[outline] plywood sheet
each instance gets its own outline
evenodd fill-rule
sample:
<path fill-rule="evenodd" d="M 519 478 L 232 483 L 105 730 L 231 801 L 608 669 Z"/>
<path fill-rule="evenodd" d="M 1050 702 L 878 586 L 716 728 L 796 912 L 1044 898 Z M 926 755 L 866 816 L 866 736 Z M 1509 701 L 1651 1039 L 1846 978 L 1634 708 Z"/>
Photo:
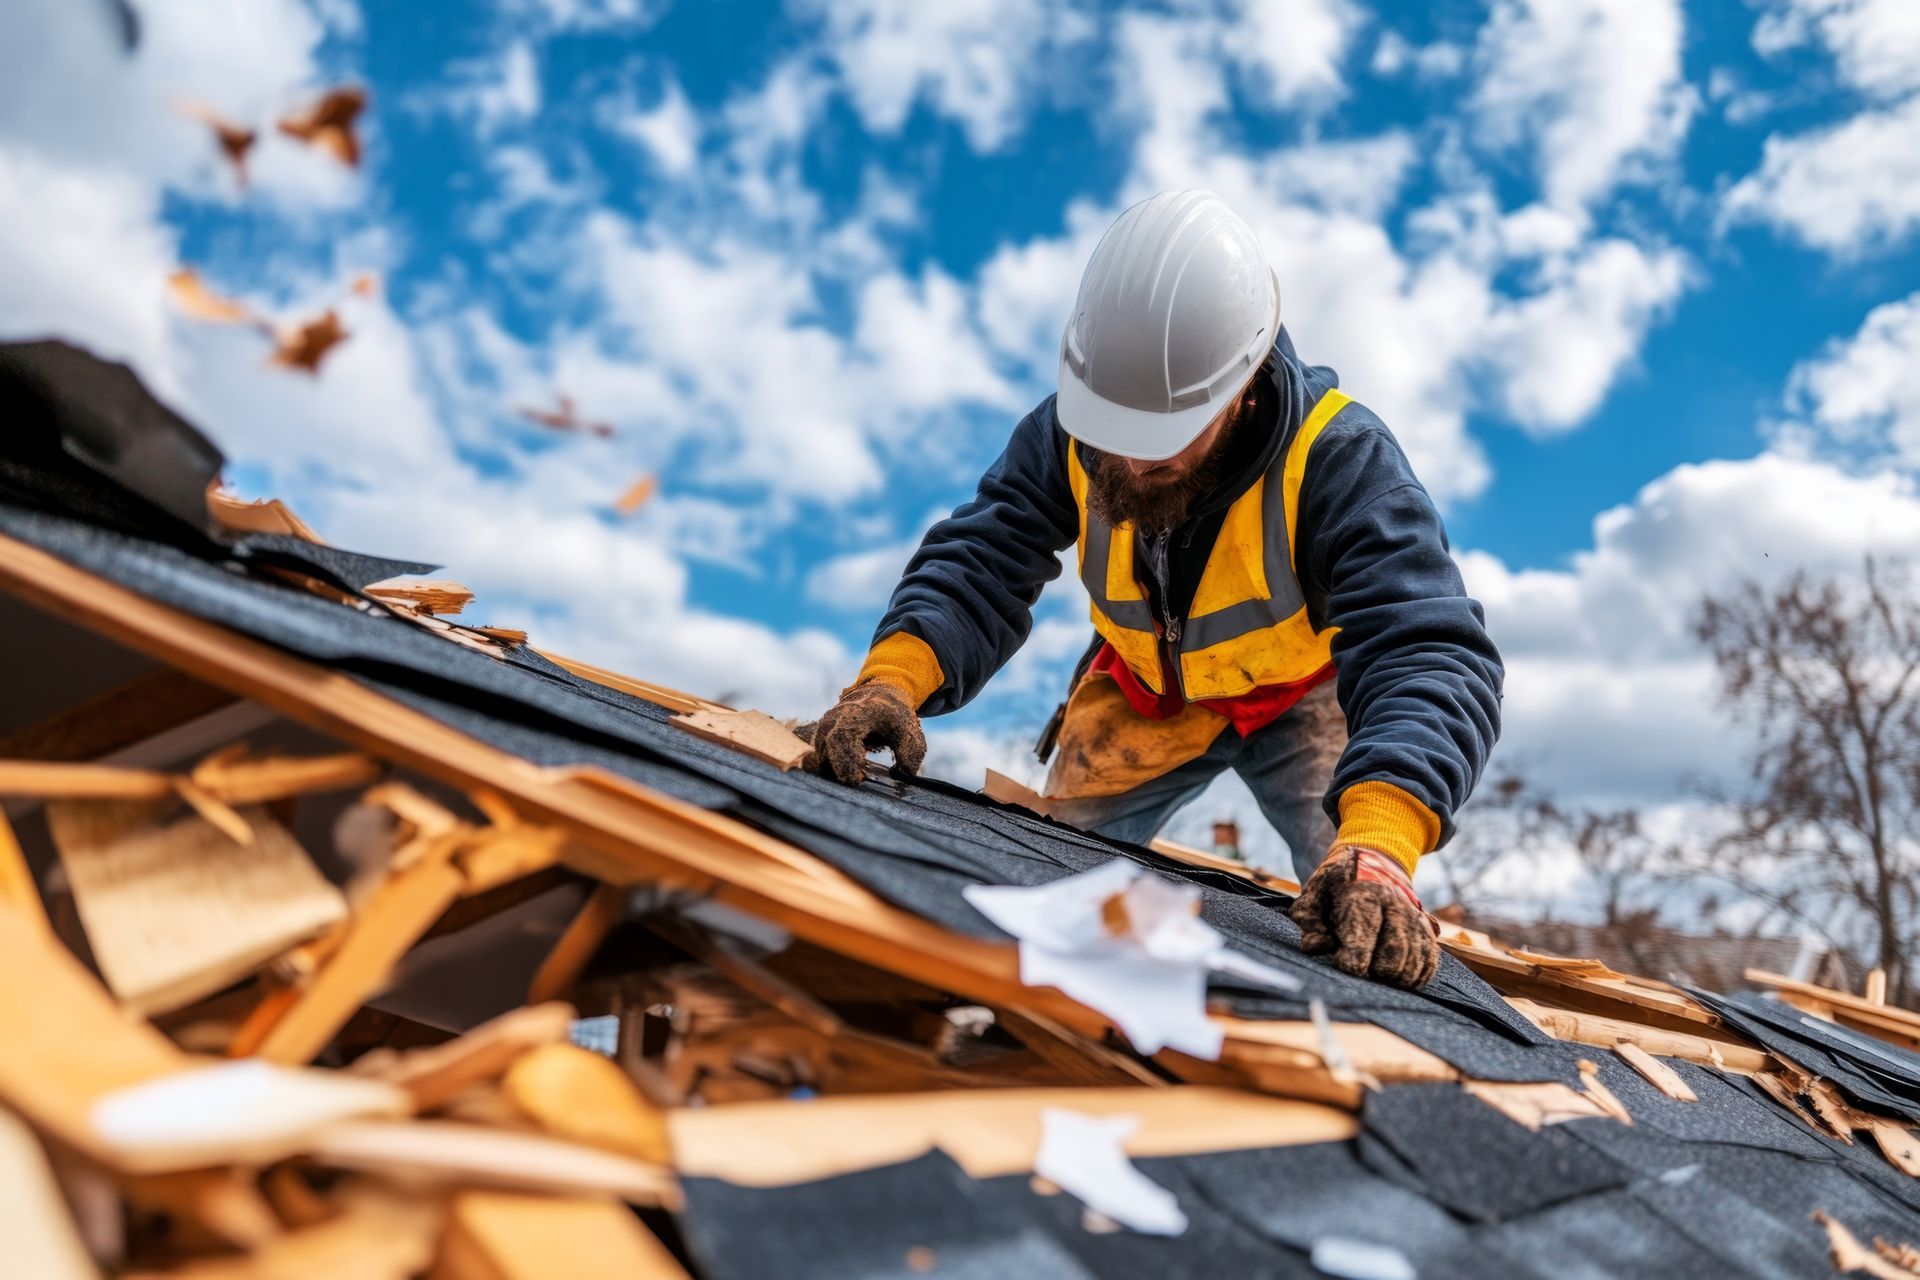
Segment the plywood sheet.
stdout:
<path fill-rule="evenodd" d="M 173 815 L 156 804 L 66 801 L 48 805 L 47 818 L 98 966 L 112 991 L 130 1008 L 150 1013 L 175 1009 L 236 980 L 264 961 L 341 920 L 347 911 L 344 897 L 316 869 L 306 853 L 264 807 L 241 813 L 255 838 L 245 846 L 196 813 Z"/>

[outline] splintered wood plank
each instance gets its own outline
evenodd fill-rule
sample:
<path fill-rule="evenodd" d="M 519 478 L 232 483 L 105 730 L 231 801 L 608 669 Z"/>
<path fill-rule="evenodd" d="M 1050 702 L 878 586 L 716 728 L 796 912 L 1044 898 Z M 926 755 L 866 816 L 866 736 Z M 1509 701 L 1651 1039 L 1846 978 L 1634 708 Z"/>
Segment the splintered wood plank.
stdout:
<path fill-rule="evenodd" d="M 1297 881 L 1244 863 L 1159 837 L 1155 838 L 1148 843 L 1151 849 L 1175 860 L 1200 868 L 1221 871 L 1284 894 L 1297 895 L 1301 887 Z M 1002 799 L 989 787 L 988 794 L 993 798 Z"/>
<path fill-rule="evenodd" d="M 541 964 L 530 983 L 527 997 L 529 1004 L 562 998 L 577 982 L 594 955 L 624 914 L 629 894 L 623 887 L 599 883 Z"/>
<path fill-rule="evenodd" d="M 1828 1238 L 1830 1257 L 1836 1272 L 1844 1274 L 1862 1272 L 1879 1280 L 1912 1280 L 1915 1272 L 1884 1257 L 1876 1250 L 1867 1248 L 1846 1226 L 1822 1210 L 1816 1210 L 1812 1218 L 1826 1229 Z"/>
<path fill-rule="evenodd" d="M 10 824 L 0 814 L 0 904 L 13 912 L 12 927 L 30 927 L 51 933 L 51 926 L 35 880 Z M 0 919 L 0 928 L 9 922 Z"/>
<path fill-rule="evenodd" d="M 1612 1117 L 1618 1118 L 1603 1102 L 1566 1084 L 1557 1082 L 1517 1083 L 1469 1080 L 1463 1083 L 1464 1090 L 1524 1126 L 1536 1131 L 1546 1126 L 1576 1119 Z"/>
<path fill-rule="evenodd" d="M 474 598 L 474 592 L 457 581 L 429 579 L 411 581 L 392 579 L 365 587 L 365 593 L 378 599 L 404 602 L 432 615 L 458 615 Z"/>
<path fill-rule="evenodd" d="M 349 752 L 307 757 L 273 756 L 249 757 L 242 748 L 222 751 L 205 758 L 191 772 L 191 781 L 226 804 L 237 806 L 260 804 L 299 795 L 358 787 L 371 782 L 382 770 L 379 762 L 361 753 Z"/>
<path fill-rule="evenodd" d="M 262 808 L 248 809 L 243 816 L 255 839 L 245 847 L 195 813 L 169 818 L 153 805 L 66 801 L 48 805 L 47 819 L 96 961 L 110 988 L 128 1007 L 149 1013 L 177 1008 L 219 989 L 301 940 L 313 936 L 346 916 L 345 898 L 318 871 L 295 839 Z"/>
<path fill-rule="evenodd" d="M 474 1085 L 498 1079 L 522 1056 L 542 1046 L 564 1041 L 576 1012 L 571 1006 L 556 1002 L 512 1010 L 440 1045 L 406 1051 L 374 1050 L 355 1062 L 350 1071 L 402 1087 L 411 1095 L 416 1110 L 433 1110 Z"/>
<path fill-rule="evenodd" d="M 1920 1177 L 1920 1143 L 1910 1129 L 1890 1118 L 1854 1111 L 1851 1117 L 1854 1123 L 1867 1130 L 1888 1160 L 1907 1175 Z"/>
<path fill-rule="evenodd" d="M 659 684 L 623 674 L 543 649 L 535 649 L 535 653 L 578 677 L 631 695 L 675 711 L 691 711 L 700 710 L 723 711 L 732 709 L 721 704 Z"/>
<path fill-rule="evenodd" d="M 753 710 L 718 712 L 696 710 L 674 715 L 670 722 L 698 737 L 730 747 L 768 763 L 784 772 L 802 764 L 812 749 L 788 727 L 765 713 Z"/>
<path fill-rule="evenodd" d="M 1623 1041 L 1613 1046 L 1615 1054 L 1667 1096 L 1680 1101 L 1697 1102 L 1697 1097 L 1689 1085 L 1670 1067 L 1633 1042 Z"/>
<path fill-rule="evenodd" d="M 1030 1172 L 1039 1142 L 1042 1111 L 1052 1107 L 1095 1115 L 1136 1115 L 1142 1125 L 1122 1143 L 1132 1158 L 1261 1148 L 1347 1140 L 1359 1129 L 1353 1114 L 1316 1103 L 1198 1085 L 1178 1088 L 1033 1088 L 821 1098 L 798 1105 L 786 1100 L 673 1110 L 667 1113 L 676 1165 L 681 1175 L 718 1177 L 742 1186 L 780 1186 L 904 1162 L 938 1146 L 975 1178 Z"/>
<path fill-rule="evenodd" d="M 574 1280 L 683 1280 L 686 1274 L 663 1244 L 641 1223 L 630 1208 L 612 1199 L 593 1197 L 561 1198 L 494 1192 L 466 1192 L 454 1197 L 438 1263 L 429 1280 L 545 1280 L 558 1275 Z"/>
<path fill-rule="evenodd" d="M 670 1172 L 658 1164 L 640 1161 L 590 1146 L 538 1135 L 443 1121 L 366 1121 L 345 1121 L 313 1133 L 304 1144 L 306 1154 L 320 1164 L 381 1174 L 399 1180 L 442 1185 L 491 1187 L 550 1193 L 613 1195 L 634 1204 L 678 1207 L 678 1185 Z"/>
<path fill-rule="evenodd" d="M 1037 792 L 1009 776 L 990 768 L 985 771 L 985 776 L 982 793 L 999 803 L 1015 805 L 1046 817 L 1051 812 L 1051 803 Z"/>
<path fill-rule="evenodd" d="M 0 1029 L 0 1100 L 64 1144 L 111 1164 L 111 1150 L 97 1139 L 88 1120 L 95 1101 L 111 1092 L 186 1069 L 189 1060 L 151 1024 L 130 1018 L 114 1005 L 107 992 L 53 936 L 29 929 L 0 927 Z"/>
<path fill-rule="evenodd" d="M 1768 1053 L 1731 1039 L 1666 1030 L 1629 1021 L 1578 1011 L 1550 1008 L 1524 998 L 1508 996 L 1508 1003 L 1542 1030 L 1559 1039 L 1608 1049 L 1623 1043 L 1634 1043 L 1653 1055 L 1671 1057 L 1748 1075 L 1766 1070 L 1773 1060 Z"/>
<path fill-rule="evenodd" d="M 102 765 L 16 760 L 0 761 L 0 794 L 48 798 L 85 798 L 139 800 L 160 800 L 173 792 L 173 780 L 162 772 Z"/>
<path fill-rule="evenodd" d="M 343 939 L 297 1000 L 262 1039 L 257 1053 L 273 1062 L 309 1063 L 363 1004 L 383 989 L 400 958 L 418 941 L 460 895 L 466 880 L 450 862 L 444 847 L 389 878 L 351 922 Z"/>
<path fill-rule="evenodd" d="M 0 735 L 0 758 L 75 762 L 97 759 L 229 706 L 237 700 L 234 694 L 169 667 L 159 667 L 34 724 Z"/>
<path fill-rule="evenodd" d="M 209 513 L 221 526 L 234 532 L 282 534 L 323 545 L 323 540 L 282 501 L 276 498 L 247 501 L 219 487 L 217 480 L 207 491 L 207 505 Z"/>
<path fill-rule="evenodd" d="M 550 1134 L 649 1161 L 664 1162 L 670 1157 L 663 1114 L 643 1096 L 621 1068 L 609 1059 L 569 1043 L 554 1043 L 531 1050 L 512 1064 L 502 1080 L 502 1093 L 514 1107 Z"/>
<path fill-rule="evenodd" d="M 99 1274 L 82 1241 L 47 1157 L 31 1129 L 11 1112 L 0 1107 L 0 1239 L 4 1239 L 7 1273 L 37 1280 L 94 1280 Z"/>
<path fill-rule="evenodd" d="M 482 828 L 469 837 L 454 858 L 467 881 L 466 894 L 480 894 L 546 870 L 558 864 L 567 840 L 566 832 L 544 825 L 522 824 L 503 828 Z"/>

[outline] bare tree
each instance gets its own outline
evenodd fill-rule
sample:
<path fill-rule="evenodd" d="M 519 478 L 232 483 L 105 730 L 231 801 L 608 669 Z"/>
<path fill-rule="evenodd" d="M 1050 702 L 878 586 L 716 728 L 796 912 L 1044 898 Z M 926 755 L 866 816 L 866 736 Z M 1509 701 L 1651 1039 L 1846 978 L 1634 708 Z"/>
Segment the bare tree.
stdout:
<path fill-rule="evenodd" d="M 1618 953 L 1614 960 L 1642 973 L 1653 970 L 1661 963 L 1655 938 L 1661 911 L 1653 895 L 1659 883 L 1663 851 L 1644 829 L 1639 812 L 1631 808 L 1600 812 L 1586 811 L 1568 821 L 1568 839 L 1598 896 L 1602 927 Z"/>
<path fill-rule="evenodd" d="M 1702 601 L 1695 630 L 1715 658 L 1724 702 L 1757 736 L 1751 765 L 1754 793 L 1736 808 L 1736 828 L 1713 845 L 1710 866 L 1729 883 L 1773 911 L 1811 926 L 1887 971 L 1890 996 L 1904 1003 L 1912 998 L 1916 895 L 1920 884 L 1920 602 L 1908 564 L 1878 562 L 1868 557 L 1859 576 L 1819 577 L 1802 571 L 1777 588 L 1746 582 Z"/>
<path fill-rule="evenodd" d="M 1527 856 L 1548 844 L 1548 834 L 1557 830 L 1564 820 L 1554 806 L 1519 773 L 1507 772 L 1483 782 L 1463 815 L 1454 839 L 1438 854 L 1428 860 L 1439 872 L 1443 893 L 1435 907 L 1456 917 L 1486 907 L 1478 892 L 1496 866 L 1511 858 Z"/>

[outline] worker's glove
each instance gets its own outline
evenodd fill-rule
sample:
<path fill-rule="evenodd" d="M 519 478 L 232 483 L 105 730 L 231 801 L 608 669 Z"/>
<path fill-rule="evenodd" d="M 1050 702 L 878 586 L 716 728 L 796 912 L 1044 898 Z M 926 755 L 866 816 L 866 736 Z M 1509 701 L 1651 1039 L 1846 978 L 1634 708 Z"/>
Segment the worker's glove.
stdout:
<path fill-rule="evenodd" d="M 1289 913 L 1302 932 L 1302 949 L 1310 955 L 1333 953 L 1334 962 L 1346 972 L 1406 987 L 1420 987 L 1433 978 L 1439 965 L 1438 928 L 1415 895 L 1408 872 L 1397 860 L 1385 853 L 1362 845 L 1337 846 L 1311 875 Z"/>
<path fill-rule="evenodd" d="M 806 765 L 816 772 L 850 785 L 864 781 L 868 752 L 883 748 L 893 753 L 896 772 L 912 775 L 918 772 L 926 754 L 926 743 L 917 715 L 901 692 L 883 681 L 871 680 L 845 690 L 836 705 L 823 714 L 817 723 L 797 731 L 814 746 Z"/>

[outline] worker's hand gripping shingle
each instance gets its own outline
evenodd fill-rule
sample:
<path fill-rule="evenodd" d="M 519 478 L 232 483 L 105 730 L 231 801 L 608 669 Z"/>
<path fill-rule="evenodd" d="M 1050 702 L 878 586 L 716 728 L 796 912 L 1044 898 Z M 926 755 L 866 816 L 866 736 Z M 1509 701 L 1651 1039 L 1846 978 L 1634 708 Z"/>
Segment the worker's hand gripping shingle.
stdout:
<path fill-rule="evenodd" d="M 845 690 L 837 704 L 826 712 L 813 727 L 809 737 L 814 749 L 807 763 L 816 772 L 850 785 L 865 780 L 868 752 L 883 748 L 893 752 L 896 773 L 917 774 L 925 758 L 926 742 L 915 711 L 898 690 L 883 681 L 871 680 Z"/>
<path fill-rule="evenodd" d="M 1421 987 L 1435 976 L 1439 961 L 1437 928 L 1415 894 L 1408 873 L 1398 861 L 1377 849 L 1349 845 L 1336 847 L 1312 874 L 1289 913 L 1302 932 L 1302 948 L 1308 955 L 1332 953 L 1336 965 L 1350 973 L 1406 987 Z"/>

